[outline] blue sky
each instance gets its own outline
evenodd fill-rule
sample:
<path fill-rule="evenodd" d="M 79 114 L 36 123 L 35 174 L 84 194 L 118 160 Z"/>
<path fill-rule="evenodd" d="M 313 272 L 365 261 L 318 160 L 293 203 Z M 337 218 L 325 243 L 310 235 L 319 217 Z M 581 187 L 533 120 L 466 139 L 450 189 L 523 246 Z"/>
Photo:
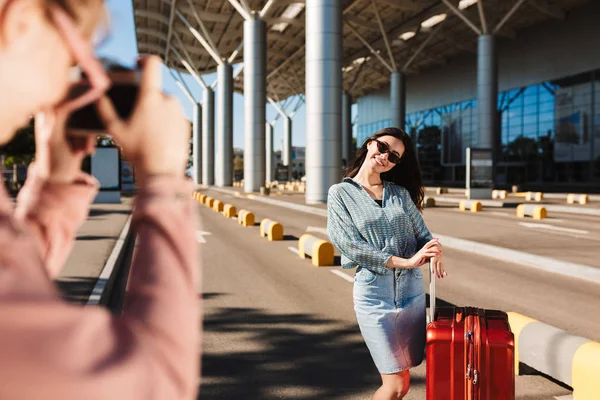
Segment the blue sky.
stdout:
<path fill-rule="evenodd" d="M 98 51 L 99 55 L 113 58 L 126 65 L 133 65 L 138 54 L 135 33 L 132 2 L 127 0 L 105 0 L 111 14 L 111 35 Z M 244 148 L 244 99 L 242 95 L 234 92 L 234 119 L 233 123 L 234 147 L 239 148 Z M 305 107 L 302 105 L 292 120 L 292 146 L 305 146 Z M 163 83 L 165 92 L 176 95 L 180 100 L 188 118 L 192 117 L 192 105 L 190 101 L 181 91 L 166 69 L 163 78 Z M 184 79 L 189 89 L 198 101 L 203 101 L 203 90 L 190 75 L 184 73 Z M 283 125 L 280 120 L 275 124 L 274 133 L 274 144 L 275 150 L 280 150 L 283 137 Z M 267 105 L 267 121 L 273 121 L 278 114 L 271 105 Z M 216 79 L 216 73 L 202 76 L 208 85 Z M 288 107 L 289 113 L 295 105 L 296 101 L 292 101 Z M 353 106 L 353 115 L 356 110 Z"/>

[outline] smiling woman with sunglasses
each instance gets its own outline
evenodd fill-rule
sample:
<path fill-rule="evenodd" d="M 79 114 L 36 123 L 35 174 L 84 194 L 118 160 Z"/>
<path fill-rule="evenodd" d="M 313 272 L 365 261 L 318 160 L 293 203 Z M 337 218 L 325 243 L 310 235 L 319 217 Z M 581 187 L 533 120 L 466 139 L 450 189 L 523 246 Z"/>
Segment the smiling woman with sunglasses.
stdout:
<path fill-rule="evenodd" d="M 368 138 L 358 151 L 355 160 L 347 169 L 343 182 L 330 188 L 328 198 L 328 235 L 341 254 L 343 268 L 357 267 L 353 294 L 355 311 L 361 332 L 382 380 L 382 386 L 374 393 L 373 400 L 402 399 L 409 390 L 410 378 L 409 369 L 422 363 L 425 346 L 426 312 L 425 292 L 421 267 L 431 259 L 439 279 L 446 276 L 442 261 L 441 246 L 431 235 L 420 213 L 423 207 L 424 190 L 419 166 L 411 139 L 404 131 L 394 128 L 384 128 Z"/>
<path fill-rule="evenodd" d="M 9 142 L 18 128 L 35 115 L 36 155 L 15 207 L 0 184 L 0 339 L 2 350 L 0 361 L 0 399 L 193 399 L 197 390 L 199 363 L 199 312 L 197 291 L 199 262 L 195 237 L 197 219 L 189 185 L 184 177 L 190 130 L 177 101 L 161 93 L 161 62 L 156 58 L 145 58 L 137 104 L 129 121 L 120 120 L 112 104 L 104 95 L 111 82 L 94 56 L 91 42 L 103 14 L 103 2 L 99 0 L 0 0 L 0 146 Z M 90 203 L 99 189 L 96 180 L 80 171 L 81 161 L 94 147 L 94 135 L 74 140 L 64 131 L 69 112 L 96 101 L 103 122 L 128 159 L 134 164 L 140 185 L 132 217 L 132 229 L 137 233 L 136 250 L 132 264 L 125 307 L 121 315 L 114 316 L 104 309 L 74 306 L 63 301 L 52 280 L 58 273 L 71 248 L 76 231 L 87 217 Z M 73 66 L 78 66 L 89 80 L 89 90 L 77 97 L 68 99 Z"/>

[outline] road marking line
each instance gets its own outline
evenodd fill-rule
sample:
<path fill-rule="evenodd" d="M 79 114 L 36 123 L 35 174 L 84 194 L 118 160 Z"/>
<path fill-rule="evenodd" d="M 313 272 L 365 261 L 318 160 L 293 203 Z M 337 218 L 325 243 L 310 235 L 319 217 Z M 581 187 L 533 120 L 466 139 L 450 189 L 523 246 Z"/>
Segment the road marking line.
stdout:
<path fill-rule="evenodd" d="M 536 223 L 519 222 L 518 224 L 525 227 L 529 228 L 538 229 L 546 229 L 570 233 L 581 234 L 589 234 L 589 231 L 582 230 L 569 228 L 558 227 L 551 225 Z"/>
<path fill-rule="evenodd" d="M 565 395 L 561 396 L 554 396 L 554 399 L 559 400 L 573 400 L 573 395 Z"/>
<path fill-rule="evenodd" d="M 306 232 L 314 232 L 321 233 L 325 235 L 327 235 L 327 228 L 314 227 L 310 226 L 306 228 Z"/>
<path fill-rule="evenodd" d="M 129 233 L 132 217 L 129 216 L 114 246 L 108 259 L 105 264 L 87 301 L 87 305 L 99 305 L 105 290 L 122 253 L 125 249 L 124 247 L 127 236 Z"/>
<path fill-rule="evenodd" d="M 351 283 L 354 283 L 354 279 L 346 274 L 338 270 L 331 270 L 330 272 L 334 274 Z"/>
<path fill-rule="evenodd" d="M 198 242 L 203 244 L 206 243 L 206 239 L 203 237 L 206 235 L 211 235 L 211 233 L 210 232 L 198 231 L 197 230 L 196 237 Z"/>
<path fill-rule="evenodd" d="M 509 214 L 507 213 L 505 213 L 497 211 L 492 211 L 487 213 L 489 213 L 489 214 L 505 217 L 509 216 Z"/>
<path fill-rule="evenodd" d="M 292 246 L 289 246 L 288 249 L 289 250 L 294 253 L 298 255 L 300 255 L 299 250 L 296 248 Z"/>

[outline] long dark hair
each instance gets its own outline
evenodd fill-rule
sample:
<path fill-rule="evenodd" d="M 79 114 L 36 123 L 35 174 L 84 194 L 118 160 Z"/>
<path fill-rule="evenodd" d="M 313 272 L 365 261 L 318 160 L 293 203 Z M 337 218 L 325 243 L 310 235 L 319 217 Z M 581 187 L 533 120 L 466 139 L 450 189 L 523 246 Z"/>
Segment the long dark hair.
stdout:
<path fill-rule="evenodd" d="M 424 190 L 420 168 L 418 162 L 414 145 L 409 135 L 401 129 L 390 127 L 379 130 L 365 141 L 357 152 L 355 159 L 346 169 L 344 173 L 344 177 L 355 177 L 364 163 L 368 151 L 367 146 L 372 140 L 385 136 L 392 136 L 402 141 L 405 151 L 401 158 L 401 161 L 393 167 L 390 171 L 381 174 L 381 179 L 406 188 L 410 194 L 412 200 L 420 212 L 423 208 Z"/>

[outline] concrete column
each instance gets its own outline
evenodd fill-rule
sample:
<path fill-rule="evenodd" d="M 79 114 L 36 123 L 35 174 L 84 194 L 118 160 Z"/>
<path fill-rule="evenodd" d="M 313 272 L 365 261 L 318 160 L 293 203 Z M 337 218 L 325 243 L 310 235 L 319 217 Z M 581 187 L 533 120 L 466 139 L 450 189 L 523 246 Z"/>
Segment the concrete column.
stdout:
<path fill-rule="evenodd" d="M 351 116 L 351 112 L 352 98 L 348 93 L 344 93 L 342 99 L 342 154 L 341 156 L 347 165 L 349 164 L 353 155 L 352 126 Z"/>
<path fill-rule="evenodd" d="M 245 120 L 244 179 L 244 192 L 257 192 L 265 181 L 265 134 L 266 112 L 266 45 L 265 22 L 254 14 L 251 19 L 244 21 L 244 98 Z"/>
<path fill-rule="evenodd" d="M 494 148 L 498 134 L 497 116 L 498 76 L 497 61 L 495 47 L 495 38 L 491 35 L 480 35 L 478 41 L 478 68 L 477 83 L 478 95 L 477 99 L 479 128 L 478 142 L 476 146 L 482 148 Z"/>
<path fill-rule="evenodd" d="M 227 186 L 232 186 L 233 180 L 233 116 L 232 112 L 233 104 L 233 77 L 232 66 L 228 63 L 223 63 L 217 67 L 218 83 L 217 132 L 216 145 L 215 182 L 216 186 L 220 187 Z"/>
<path fill-rule="evenodd" d="M 306 130 L 307 134 L 306 147 L 306 203 L 311 204 L 326 203 L 329 187 L 341 181 L 341 110 L 342 88 L 342 19 L 341 0 L 306 0 L 306 95 L 307 117 Z"/>
<path fill-rule="evenodd" d="M 288 176 L 287 180 L 290 181 L 292 180 L 292 162 L 293 164 L 292 155 L 292 119 L 288 116 L 283 119 L 284 127 L 283 143 L 282 154 L 282 164 L 288 167 Z"/>
<path fill-rule="evenodd" d="M 405 130 L 406 100 L 406 74 L 396 71 L 391 73 L 390 82 L 390 104 L 391 126 L 404 130 Z"/>
<path fill-rule="evenodd" d="M 265 170 L 266 176 L 266 182 L 272 182 L 273 180 L 274 163 L 273 162 L 274 158 L 273 145 L 273 127 L 270 123 L 266 123 L 265 127 L 266 143 L 266 150 L 265 148 L 266 156 Z"/>
<path fill-rule="evenodd" d="M 202 121 L 203 125 L 202 130 L 202 183 L 205 185 L 214 185 L 214 163 L 215 142 L 214 131 L 214 91 L 210 88 L 205 90 L 204 95 L 203 114 Z"/>
<path fill-rule="evenodd" d="M 477 87 L 478 95 L 477 99 L 479 131 L 477 138 L 477 142 L 473 147 L 492 149 L 493 152 L 491 170 L 492 180 L 495 183 L 496 175 L 497 151 L 500 137 L 499 136 L 498 116 L 497 107 L 498 85 L 498 71 L 495 44 L 495 38 L 491 35 L 481 35 L 478 39 L 478 58 Z M 474 198 L 491 198 L 492 188 L 471 188 L 469 191 L 469 199 Z"/>
<path fill-rule="evenodd" d="M 193 121 L 192 130 L 193 128 L 192 145 L 192 176 L 194 184 L 198 186 L 201 182 L 202 174 L 202 107 L 200 103 L 197 103 L 194 108 Z"/>

